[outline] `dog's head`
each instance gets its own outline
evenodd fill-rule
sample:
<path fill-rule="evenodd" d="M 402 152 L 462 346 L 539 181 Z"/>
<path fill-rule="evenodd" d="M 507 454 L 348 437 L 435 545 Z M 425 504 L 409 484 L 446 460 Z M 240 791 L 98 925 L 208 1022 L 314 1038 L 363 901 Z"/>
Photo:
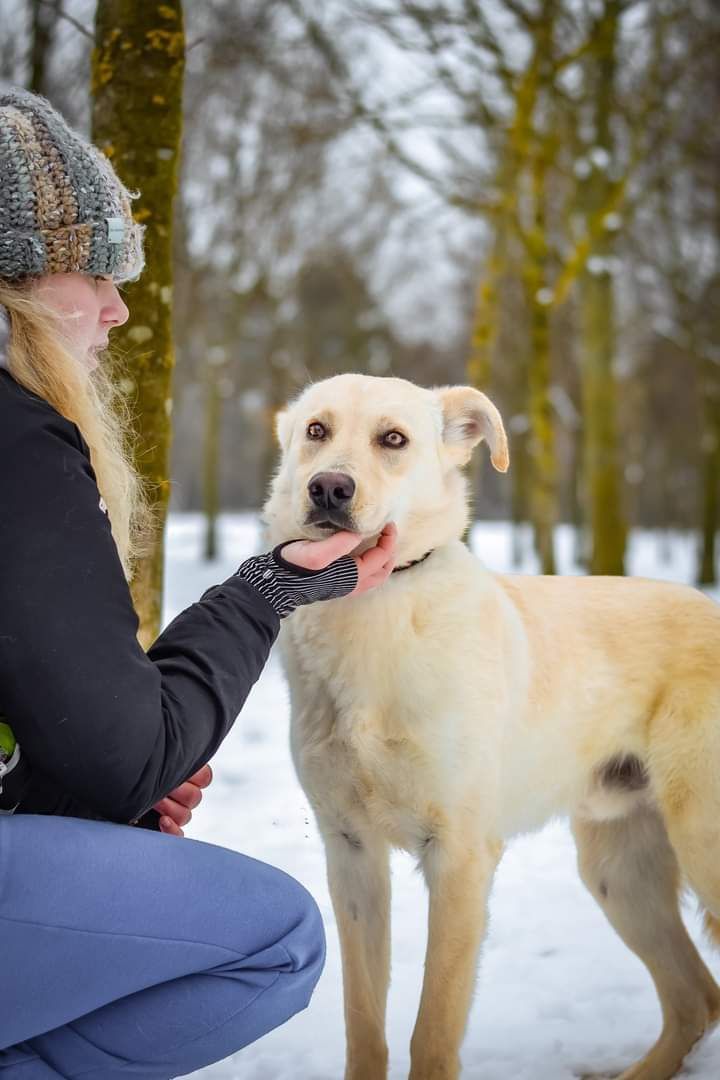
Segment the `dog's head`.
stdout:
<path fill-rule="evenodd" d="M 466 484 L 460 468 L 469 461 L 473 449 L 483 438 L 488 443 L 494 467 L 503 472 L 509 467 L 507 441 L 499 411 L 484 394 L 468 386 L 425 389 L 403 379 L 344 374 L 311 385 L 277 417 L 277 432 L 283 455 L 263 514 L 273 543 L 300 537 L 318 539 L 342 528 L 358 533 L 358 551 L 371 546 L 386 522 L 393 521 L 398 525 L 397 562 L 408 561 L 449 540 L 461 536 L 468 519 Z"/>

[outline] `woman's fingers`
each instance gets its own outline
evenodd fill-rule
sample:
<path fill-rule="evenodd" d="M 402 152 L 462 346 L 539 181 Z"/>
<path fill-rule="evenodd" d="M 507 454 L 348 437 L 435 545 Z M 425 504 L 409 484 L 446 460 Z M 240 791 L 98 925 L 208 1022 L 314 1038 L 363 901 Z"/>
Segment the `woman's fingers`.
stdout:
<path fill-rule="evenodd" d="M 303 540 L 290 542 L 282 547 L 281 552 L 283 559 L 305 569 L 319 570 L 352 551 L 360 542 L 357 534 L 347 531 L 341 531 L 326 539 L 318 541 Z M 351 595 L 359 595 L 383 583 L 392 571 L 394 564 L 394 555 L 397 536 L 397 527 L 391 522 L 384 526 L 375 545 L 362 554 L 353 557 L 358 570 L 358 582 Z"/>
<path fill-rule="evenodd" d="M 184 831 L 171 818 L 166 816 L 167 817 L 161 817 L 159 823 L 160 831 L 166 834 L 184 837 Z"/>
<path fill-rule="evenodd" d="M 203 793 L 201 788 L 190 781 L 181 785 L 167 796 L 168 799 L 190 810 L 196 809 L 202 800 Z"/>
<path fill-rule="evenodd" d="M 170 817 L 177 824 L 181 826 L 187 825 L 191 819 L 193 807 L 184 803 L 178 802 L 169 797 L 165 797 L 152 807 L 162 816 Z"/>
<path fill-rule="evenodd" d="M 360 540 L 357 534 L 343 530 L 323 540 L 317 541 L 304 540 L 290 542 L 282 547 L 281 554 L 284 560 L 307 569 L 322 569 L 339 558 L 350 553 L 359 544 Z M 364 579 L 368 573 L 373 573 L 383 566 L 394 550 L 397 534 L 397 529 L 394 523 L 388 523 L 383 529 L 375 546 L 360 556 L 354 556 L 360 576 Z"/>
<path fill-rule="evenodd" d="M 213 773 L 209 764 L 206 764 L 199 769 L 194 775 L 189 778 L 188 783 L 194 784 L 198 787 L 203 789 L 209 786 L 213 779 Z"/>
<path fill-rule="evenodd" d="M 350 553 L 358 544 L 360 540 L 357 534 L 344 530 L 338 532 L 323 540 L 303 540 L 290 542 L 282 547 L 280 556 L 287 561 L 306 569 L 315 570 L 323 569 L 337 559 Z"/>
<path fill-rule="evenodd" d="M 183 836 L 182 826 L 186 825 L 190 822 L 193 810 L 197 808 L 203 798 L 203 789 L 209 785 L 213 778 L 212 769 L 207 764 L 198 769 L 196 773 L 158 802 L 153 807 L 160 816 L 160 830 L 168 834 Z"/>
<path fill-rule="evenodd" d="M 389 523 L 383 530 L 375 547 L 355 558 L 358 569 L 358 582 L 351 595 L 359 595 L 383 583 L 392 571 L 394 564 L 394 556 L 397 533 L 396 525 Z"/>
<path fill-rule="evenodd" d="M 351 595 L 355 596 L 366 592 L 384 583 L 391 574 L 395 564 L 391 561 L 381 572 L 361 581 Z"/>
<path fill-rule="evenodd" d="M 355 557 L 359 571 L 363 577 L 377 572 L 393 558 L 397 533 L 396 527 L 391 522 L 382 532 L 376 545 L 360 555 Z"/>
<path fill-rule="evenodd" d="M 397 525 L 393 522 L 388 522 L 384 527 L 380 535 L 377 546 L 381 547 L 388 551 L 394 549 L 397 538 Z"/>

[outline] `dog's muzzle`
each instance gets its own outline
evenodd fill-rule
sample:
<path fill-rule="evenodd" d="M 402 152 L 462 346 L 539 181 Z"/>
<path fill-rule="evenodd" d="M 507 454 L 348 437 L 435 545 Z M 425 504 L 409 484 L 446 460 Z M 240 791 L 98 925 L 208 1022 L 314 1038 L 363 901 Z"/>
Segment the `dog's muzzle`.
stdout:
<path fill-rule="evenodd" d="M 313 506 L 305 522 L 322 528 L 353 529 L 353 521 L 349 510 L 356 488 L 354 480 L 347 474 L 339 472 L 322 472 L 312 477 L 307 486 L 309 497 Z"/>

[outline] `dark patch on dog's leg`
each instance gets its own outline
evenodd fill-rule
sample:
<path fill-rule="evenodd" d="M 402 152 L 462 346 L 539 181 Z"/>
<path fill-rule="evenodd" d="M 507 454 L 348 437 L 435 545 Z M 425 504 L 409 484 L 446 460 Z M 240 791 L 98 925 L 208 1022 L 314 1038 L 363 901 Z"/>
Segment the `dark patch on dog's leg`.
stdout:
<path fill-rule="evenodd" d="M 628 791 L 639 791 L 648 785 L 648 776 L 644 764 L 635 755 L 619 755 L 610 759 L 598 768 L 599 781 L 606 787 Z"/>
<path fill-rule="evenodd" d="M 607 883 L 603 880 L 601 880 L 599 887 L 600 894 L 603 898 L 607 898 L 609 892 Z"/>
<path fill-rule="evenodd" d="M 363 845 L 359 838 L 351 834 L 346 832 L 342 832 L 341 835 L 347 842 L 351 847 L 357 850 L 362 850 Z"/>

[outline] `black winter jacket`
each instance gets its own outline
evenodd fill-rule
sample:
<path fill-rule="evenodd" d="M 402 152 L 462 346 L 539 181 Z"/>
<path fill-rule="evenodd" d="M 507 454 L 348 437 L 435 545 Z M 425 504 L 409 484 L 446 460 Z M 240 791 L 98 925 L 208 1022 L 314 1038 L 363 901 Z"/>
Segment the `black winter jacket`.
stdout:
<path fill-rule="evenodd" d="M 60 814 L 128 822 L 145 816 L 142 823 L 156 826 L 156 815 L 148 809 L 211 758 L 228 732 L 265 663 L 281 623 L 270 602 L 237 575 L 212 588 L 172 621 L 146 655 L 136 638 L 138 622 L 90 461 L 88 448 L 76 426 L 0 368 L 0 714 L 4 713 L 21 747 L 27 773 L 18 812 Z"/>

